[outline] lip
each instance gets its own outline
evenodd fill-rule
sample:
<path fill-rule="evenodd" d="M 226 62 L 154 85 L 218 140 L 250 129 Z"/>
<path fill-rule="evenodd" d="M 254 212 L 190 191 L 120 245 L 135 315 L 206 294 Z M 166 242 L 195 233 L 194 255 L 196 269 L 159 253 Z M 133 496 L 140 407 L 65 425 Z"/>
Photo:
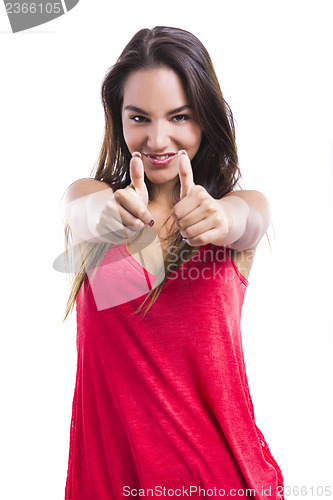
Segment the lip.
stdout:
<path fill-rule="evenodd" d="M 152 155 L 146 154 L 144 152 L 144 154 L 153 165 L 160 166 L 164 166 L 169 164 L 177 155 L 177 153 L 169 153 Z M 167 155 L 171 155 L 167 158 L 163 159 L 163 160 L 158 157 L 162 157 Z"/>

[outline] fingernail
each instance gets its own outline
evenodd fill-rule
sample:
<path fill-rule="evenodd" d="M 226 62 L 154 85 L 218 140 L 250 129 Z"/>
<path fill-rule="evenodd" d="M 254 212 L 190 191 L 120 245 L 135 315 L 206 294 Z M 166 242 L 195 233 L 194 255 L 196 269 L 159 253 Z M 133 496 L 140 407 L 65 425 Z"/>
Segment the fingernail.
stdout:
<path fill-rule="evenodd" d="M 147 224 L 151 227 L 154 225 L 154 220 L 153 219 Z"/>
<path fill-rule="evenodd" d="M 142 158 L 142 156 L 140 152 L 134 152 L 132 153 L 132 157 L 138 156 L 136 157 Z"/>
<path fill-rule="evenodd" d="M 186 150 L 182 150 L 178 151 L 178 156 L 181 156 L 183 154 L 187 156 L 187 154 Z"/>
<path fill-rule="evenodd" d="M 182 240 L 186 242 L 187 244 L 188 242 L 188 240 L 186 238 L 182 237 Z"/>

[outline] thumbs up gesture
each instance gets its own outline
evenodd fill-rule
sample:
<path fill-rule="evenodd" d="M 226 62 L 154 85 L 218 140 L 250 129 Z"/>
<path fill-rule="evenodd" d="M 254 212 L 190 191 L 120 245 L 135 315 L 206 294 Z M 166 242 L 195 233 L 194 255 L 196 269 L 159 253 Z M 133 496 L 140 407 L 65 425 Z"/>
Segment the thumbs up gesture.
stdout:
<path fill-rule="evenodd" d="M 152 216 L 148 209 L 149 194 L 144 179 L 144 168 L 140 153 L 133 153 L 130 163 L 130 172 L 131 184 L 125 188 L 116 190 L 112 197 L 112 200 L 106 203 L 100 215 L 98 227 L 99 231 L 103 234 L 111 233 L 111 241 L 115 239 L 114 232 L 121 238 L 121 240 L 134 238 L 140 229 L 147 225 L 152 226 L 154 223 Z"/>
<path fill-rule="evenodd" d="M 208 243 L 219 244 L 229 232 L 229 219 L 228 214 L 219 202 L 219 200 L 213 198 L 202 185 L 194 185 L 193 172 L 190 160 L 185 150 L 181 150 L 178 154 L 179 158 L 179 163 L 178 167 L 180 182 L 180 200 L 174 207 L 172 211 L 172 215 L 184 241 L 185 241 L 191 246 L 200 246 Z"/>

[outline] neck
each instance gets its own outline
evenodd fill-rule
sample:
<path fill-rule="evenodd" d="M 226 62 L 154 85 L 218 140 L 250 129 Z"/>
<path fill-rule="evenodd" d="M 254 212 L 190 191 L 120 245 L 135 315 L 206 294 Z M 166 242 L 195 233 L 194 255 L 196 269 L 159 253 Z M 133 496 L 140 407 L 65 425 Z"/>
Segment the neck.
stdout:
<path fill-rule="evenodd" d="M 172 210 L 173 207 L 177 200 L 179 200 L 180 190 L 180 184 L 177 185 L 177 180 L 172 183 L 158 184 L 151 184 L 151 200 L 149 204 L 153 203 L 153 204 L 158 206 L 167 210 Z"/>

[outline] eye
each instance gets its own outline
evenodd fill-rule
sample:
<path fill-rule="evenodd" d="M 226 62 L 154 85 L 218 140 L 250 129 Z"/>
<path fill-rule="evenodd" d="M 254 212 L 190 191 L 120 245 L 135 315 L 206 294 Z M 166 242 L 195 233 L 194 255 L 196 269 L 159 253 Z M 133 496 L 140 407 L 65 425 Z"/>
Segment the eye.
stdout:
<path fill-rule="evenodd" d="M 173 118 L 172 116 L 172 120 L 179 123 L 180 121 L 180 123 L 190 119 L 190 116 L 186 114 L 180 114 L 179 115 L 175 115 Z"/>
<path fill-rule="evenodd" d="M 148 120 L 147 119 L 147 118 L 143 116 L 139 115 L 134 115 L 136 116 L 131 116 L 130 119 L 131 120 L 136 123 L 141 123 Z"/>

